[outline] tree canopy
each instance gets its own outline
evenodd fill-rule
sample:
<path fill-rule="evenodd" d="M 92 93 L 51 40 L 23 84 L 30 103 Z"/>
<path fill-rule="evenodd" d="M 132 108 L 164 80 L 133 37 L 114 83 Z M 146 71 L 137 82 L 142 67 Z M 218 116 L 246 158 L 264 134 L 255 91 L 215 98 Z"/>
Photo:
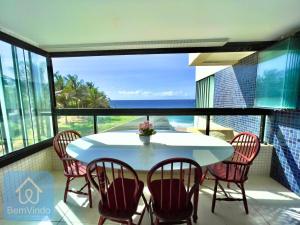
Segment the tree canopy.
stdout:
<path fill-rule="evenodd" d="M 57 71 L 54 75 L 55 87 L 55 92 L 57 104 L 58 108 L 110 108 L 109 99 L 107 95 L 102 91 L 101 91 L 95 86 L 93 82 L 86 82 L 81 79 L 79 79 L 77 75 L 70 75 L 64 76 Z"/>

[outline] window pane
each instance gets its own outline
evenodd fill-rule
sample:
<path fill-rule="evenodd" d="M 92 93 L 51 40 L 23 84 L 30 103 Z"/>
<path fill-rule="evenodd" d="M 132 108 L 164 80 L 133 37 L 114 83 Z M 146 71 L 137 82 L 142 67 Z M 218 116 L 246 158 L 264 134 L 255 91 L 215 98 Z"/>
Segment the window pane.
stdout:
<path fill-rule="evenodd" d="M 36 131 L 38 135 L 39 141 L 47 139 L 53 135 L 52 122 L 51 111 L 50 96 L 48 76 L 47 69 L 46 58 L 33 53 L 29 55 L 31 57 L 32 79 L 34 79 L 32 93 L 32 99 L 34 103 L 35 108 L 32 108 L 32 110 L 35 110 L 35 114 L 36 120 L 35 119 L 36 125 Z"/>
<path fill-rule="evenodd" d="M 83 136 L 91 134 L 95 133 L 94 132 L 94 126 L 93 117 L 91 116 L 59 116 L 57 117 L 58 123 L 58 129 L 59 131 L 70 130 L 75 130 L 77 131 Z"/>
<path fill-rule="evenodd" d="M 3 122 L 1 131 L 7 146 L 7 151 L 10 152 L 36 143 L 49 138 L 53 136 L 52 122 L 50 106 L 50 96 L 46 62 L 46 58 L 32 53 L 25 50 L 0 41 L 0 90 L 1 112 Z"/>
<path fill-rule="evenodd" d="M 278 43 L 271 47 L 259 53 L 259 61 L 257 73 L 256 86 L 256 98 L 255 105 L 259 107 L 280 108 L 285 108 L 296 109 L 299 99 L 300 75 L 300 40 L 299 36 L 294 38 L 290 38 Z"/>
<path fill-rule="evenodd" d="M 5 145 L 5 141 L 4 139 L 2 129 L 3 131 L 3 124 L 4 123 L 0 122 L 1 129 L 0 130 L 0 157 L 6 154 L 7 150 L 6 146 Z"/>
<path fill-rule="evenodd" d="M 8 140 L 10 144 L 10 150 L 14 149 L 18 149 L 24 147 L 25 143 L 24 130 L 22 126 L 22 120 L 20 112 L 20 104 L 19 99 L 20 91 L 18 87 L 18 80 L 16 79 L 16 75 L 15 52 L 12 46 L 3 42 L 0 42 L 1 72 L 1 99 L 2 113 L 4 117 L 4 122 L 6 127 L 6 131 L 9 133 Z"/>
<path fill-rule="evenodd" d="M 196 107 L 199 108 L 209 108 L 213 107 L 214 89 L 214 76 L 212 75 L 210 76 L 205 78 L 197 81 L 196 84 Z"/>
<path fill-rule="evenodd" d="M 97 119 L 98 132 L 120 131 L 125 130 L 136 130 L 138 129 L 138 125 L 140 122 L 145 120 L 147 118 L 144 116 L 98 116 Z"/>
<path fill-rule="evenodd" d="M 147 120 L 147 116 L 98 116 L 97 119 L 98 128 L 98 132 L 120 131 L 124 131 L 128 130 L 133 131 L 138 131 L 139 124 Z M 159 130 L 184 132 L 194 132 L 194 116 L 150 116 L 149 119 L 154 126 L 155 130 Z"/>
<path fill-rule="evenodd" d="M 210 135 L 213 136 L 229 141 L 236 135 L 241 132 L 250 132 L 258 136 L 259 136 L 260 123 L 261 117 L 259 116 L 240 116 L 236 115 L 234 116 L 213 116 L 210 123 Z"/>

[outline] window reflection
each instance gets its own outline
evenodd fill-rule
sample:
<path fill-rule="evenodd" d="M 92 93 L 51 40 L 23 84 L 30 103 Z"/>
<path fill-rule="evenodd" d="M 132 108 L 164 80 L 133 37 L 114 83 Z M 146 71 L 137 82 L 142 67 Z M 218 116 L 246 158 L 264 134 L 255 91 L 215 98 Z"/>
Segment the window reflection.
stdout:
<path fill-rule="evenodd" d="M 2 150 L 0 155 L 28 146 L 49 138 L 53 136 L 52 125 L 52 120 L 50 112 L 50 97 L 47 70 L 46 58 L 22 49 L 0 41 L 0 87 L 1 117 L 1 138 Z"/>

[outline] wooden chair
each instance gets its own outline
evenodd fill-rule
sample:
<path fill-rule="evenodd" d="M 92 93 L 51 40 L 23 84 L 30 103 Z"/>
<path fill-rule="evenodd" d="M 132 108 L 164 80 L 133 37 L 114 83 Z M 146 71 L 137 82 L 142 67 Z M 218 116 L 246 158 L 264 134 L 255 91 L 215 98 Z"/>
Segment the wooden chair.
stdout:
<path fill-rule="evenodd" d="M 80 162 L 75 159 L 74 159 L 67 154 L 66 149 L 67 146 L 70 142 L 75 140 L 81 137 L 81 136 L 78 132 L 71 130 L 67 130 L 59 133 L 55 136 L 53 142 L 53 146 L 58 156 L 61 160 L 63 164 L 64 170 L 64 175 L 65 175 L 67 179 L 66 184 L 64 195 L 64 202 L 66 202 L 68 192 L 70 192 L 78 194 L 87 195 L 89 200 L 89 204 L 90 208 L 92 208 L 92 204 L 91 189 L 90 183 L 87 177 L 86 170 L 86 166 L 81 164 Z M 69 188 L 70 184 L 70 182 L 77 178 L 83 178 L 85 179 L 85 183 L 81 189 L 77 190 L 73 190 Z M 88 188 L 87 192 L 82 191 L 86 187 Z"/>
<path fill-rule="evenodd" d="M 139 220 L 137 224 L 141 223 L 145 210 L 147 206 L 147 202 L 143 194 L 144 183 L 140 181 L 137 174 L 131 166 L 121 161 L 109 158 L 101 158 L 95 160 L 88 164 L 87 171 L 88 178 L 92 184 L 99 193 L 100 197 L 98 208 L 100 215 L 98 225 L 102 225 L 107 219 L 124 224 L 128 224 L 130 225 L 134 224 L 132 217 L 136 214 L 140 216 Z M 139 214 L 137 211 L 139 201 L 142 196 L 145 206 Z"/>
<path fill-rule="evenodd" d="M 248 208 L 244 185 L 245 181 L 247 181 L 249 169 L 253 161 L 258 154 L 260 149 L 260 142 L 257 136 L 253 134 L 246 132 L 242 132 L 233 138 L 231 142 L 235 150 L 232 159 L 229 161 L 225 161 L 213 165 L 208 167 L 209 172 L 212 174 L 215 179 L 214 191 L 212 205 L 212 212 L 214 212 L 216 200 L 235 201 L 243 201 L 246 214 L 248 214 Z M 227 183 L 228 188 L 230 183 L 234 183 L 241 189 L 242 198 L 234 198 L 229 195 L 225 190 L 220 183 L 220 181 L 228 182 Z M 219 186 L 226 198 L 217 198 L 216 195 Z"/>
<path fill-rule="evenodd" d="M 193 219 L 196 223 L 197 217 L 197 208 L 200 179 L 202 175 L 202 171 L 200 165 L 196 162 L 190 159 L 182 158 L 174 158 L 165 160 L 152 167 L 148 174 L 147 181 L 148 187 L 151 194 L 150 206 L 149 206 L 151 218 L 155 214 L 155 225 L 162 224 L 186 223 L 192 225 L 191 218 L 194 211 Z M 192 204 L 191 199 L 194 194 L 194 205 Z M 155 178 L 159 173 L 159 177 L 155 179 Z"/>

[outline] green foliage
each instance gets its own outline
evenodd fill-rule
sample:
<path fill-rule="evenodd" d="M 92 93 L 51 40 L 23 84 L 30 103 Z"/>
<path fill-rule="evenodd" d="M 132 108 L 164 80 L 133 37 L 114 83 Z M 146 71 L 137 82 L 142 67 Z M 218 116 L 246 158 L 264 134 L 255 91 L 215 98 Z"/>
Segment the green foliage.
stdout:
<path fill-rule="evenodd" d="M 141 130 L 139 134 L 141 136 L 150 136 L 156 134 L 156 131 L 155 130 L 151 128 L 152 129 L 146 129 L 141 132 Z"/>
<path fill-rule="evenodd" d="M 55 93 L 58 107 L 63 108 L 110 108 L 109 99 L 107 95 L 102 91 L 99 90 L 97 86 L 96 88 L 93 82 L 85 82 L 79 79 L 77 75 L 70 75 L 64 76 L 57 72 L 54 74 L 55 86 Z"/>

